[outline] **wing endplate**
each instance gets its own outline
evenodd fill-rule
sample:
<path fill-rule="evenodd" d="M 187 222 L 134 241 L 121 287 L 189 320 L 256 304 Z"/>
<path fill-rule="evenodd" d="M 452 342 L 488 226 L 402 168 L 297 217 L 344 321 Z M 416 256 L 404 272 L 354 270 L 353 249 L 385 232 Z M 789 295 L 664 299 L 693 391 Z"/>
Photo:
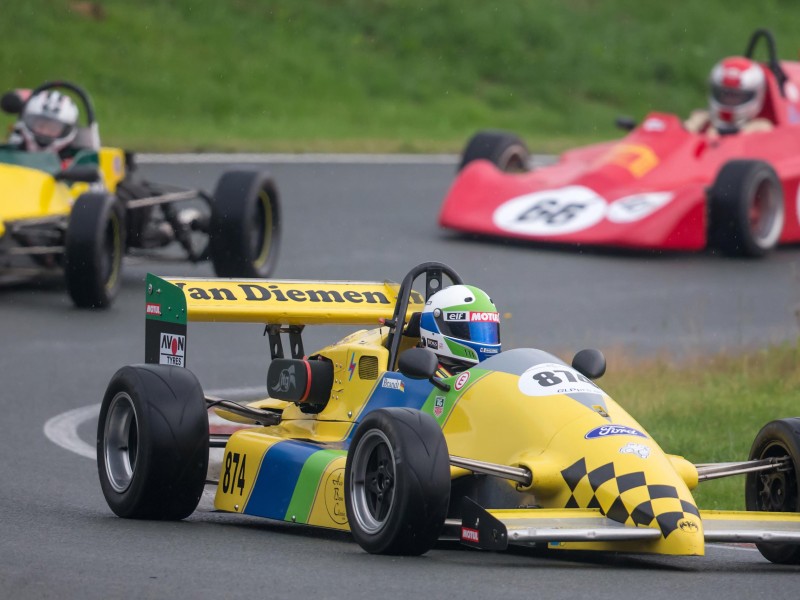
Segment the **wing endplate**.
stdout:
<path fill-rule="evenodd" d="M 645 541 L 661 539 L 660 529 L 625 525 L 603 516 L 599 509 L 527 509 L 485 510 L 469 498 L 465 498 L 462 510 L 461 540 L 465 545 L 494 550 L 504 549 L 508 545 L 527 545 L 535 543 Z"/>
<path fill-rule="evenodd" d="M 800 543 L 800 514 L 793 513 L 743 511 L 710 511 L 699 511 L 704 524 L 705 542 L 749 543 Z"/>

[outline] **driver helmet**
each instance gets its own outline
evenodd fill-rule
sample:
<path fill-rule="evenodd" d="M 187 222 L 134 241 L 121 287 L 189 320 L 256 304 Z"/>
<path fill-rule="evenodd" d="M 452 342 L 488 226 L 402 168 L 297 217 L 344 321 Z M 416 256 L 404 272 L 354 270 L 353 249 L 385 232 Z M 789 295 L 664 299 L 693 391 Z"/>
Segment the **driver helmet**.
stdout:
<path fill-rule="evenodd" d="M 77 134 L 78 108 L 73 100 L 69 96 L 57 91 L 44 91 L 30 98 L 24 107 L 21 119 L 20 133 L 24 139 L 27 151 L 50 151 L 59 152 L 68 146 L 74 139 Z"/>
<path fill-rule="evenodd" d="M 709 101 L 711 122 L 715 128 L 732 127 L 739 128 L 756 117 L 760 112 L 764 102 L 766 87 L 766 79 L 760 64 L 743 57 L 729 57 L 716 64 L 712 70 L 710 78 L 710 92 Z"/>
<path fill-rule="evenodd" d="M 422 345 L 434 351 L 445 367 L 469 367 L 500 352 L 501 348 L 499 332 L 499 312 L 489 296 L 483 291 L 473 286 L 465 285 L 453 285 L 430 296 L 420 317 L 420 335 Z"/>

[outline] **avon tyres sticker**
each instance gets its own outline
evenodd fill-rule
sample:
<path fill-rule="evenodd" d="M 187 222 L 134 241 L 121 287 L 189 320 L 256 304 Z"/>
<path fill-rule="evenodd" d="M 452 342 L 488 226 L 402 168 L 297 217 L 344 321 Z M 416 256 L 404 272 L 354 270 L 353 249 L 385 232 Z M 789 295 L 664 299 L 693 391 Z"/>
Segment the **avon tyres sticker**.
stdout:
<path fill-rule="evenodd" d="M 175 335 L 161 332 L 160 337 L 160 341 L 159 364 L 163 364 L 182 367 L 184 366 L 185 348 L 185 336 L 181 335 Z"/>
<path fill-rule="evenodd" d="M 556 394 L 572 394 L 581 393 L 602 394 L 601 390 L 588 378 L 572 368 L 562 364 L 552 363 L 541 363 L 527 370 L 520 376 L 518 385 L 521 392 L 529 396 L 548 396 Z"/>

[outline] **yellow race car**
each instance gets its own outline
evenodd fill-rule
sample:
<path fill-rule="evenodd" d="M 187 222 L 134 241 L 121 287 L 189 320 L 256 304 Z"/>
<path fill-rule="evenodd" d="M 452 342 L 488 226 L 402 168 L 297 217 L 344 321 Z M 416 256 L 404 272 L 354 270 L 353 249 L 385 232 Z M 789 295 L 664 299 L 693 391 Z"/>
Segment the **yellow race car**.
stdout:
<path fill-rule="evenodd" d="M 581 350 L 569 364 L 542 350 L 523 348 L 493 352 L 464 371 L 447 371 L 436 352 L 441 341 L 428 336 L 426 321 L 435 293 L 462 285 L 460 275 L 442 263 L 424 263 L 411 270 L 400 283 L 163 278 L 147 276 L 145 364 L 123 367 L 112 378 L 103 399 L 97 433 L 97 462 L 102 490 L 112 512 L 126 518 L 181 519 L 194 512 L 207 482 L 216 486 L 215 506 L 218 510 L 353 532 L 354 539 L 370 553 L 417 555 L 428 551 L 442 535 L 454 535 L 468 546 L 499 551 L 511 545 L 672 555 L 703 555 L 707 542 L 754 542 L 771 562 L 800 564 L 800 418 L 773 421 L 759 432 L 748 460 L 702 465 L 665 452 L 641 425 L 594 382 L 605 372 L 605 359 L 598 350 Z M 269 398 L 245 404 L 206 395 L 185 362 L 189 354 L 188 321 L 265 323 L 272 358 L 265 378 Z M 746 511 L 705 511 L 698 508 L 691 492 L 703 480 L 746 473 Z M 305 325 L 371 325 L 307 356 L 301 340 Z M 433 315 L 458 326 L 498 322 L 497 314 L 467 306 Z M 207 415 L 209 410 L 245 427 L 229 435 L 210 435 Z M 218 480 L 207 481 L 210 447 L 223 450 Z M 421 291 L 412 289 L 417 278 L 425 279 Z"/>
<path fill-rule="evenodd" d="M 33 90 L 12 90 L 2 97 L 0 109 L 16 117 L 8 143 L 0 146 L 0 281 L 15 281 L 48 272 L 63 271 L 70 296 L 78 307 L 104 307 L 110 304 L 120 288 L 122 260 L 126 252 L 195 262 L 212 259 L 217 275 L 227 277 L 268 277 L 275 267 L 280 236 L 279 196 L 274 180 L 264 171 L 237 170 L 223 173 L 213 194 L 147 181 L 138 173 L 133 153 L 101 145 L 94 108 L 86 91 L 71 82 L 48 82 Z M 76 120 L 66 147 L 38 146 L 36 126 L 53 128 L 44 118 L 54 97 L 70 109 Z"/>

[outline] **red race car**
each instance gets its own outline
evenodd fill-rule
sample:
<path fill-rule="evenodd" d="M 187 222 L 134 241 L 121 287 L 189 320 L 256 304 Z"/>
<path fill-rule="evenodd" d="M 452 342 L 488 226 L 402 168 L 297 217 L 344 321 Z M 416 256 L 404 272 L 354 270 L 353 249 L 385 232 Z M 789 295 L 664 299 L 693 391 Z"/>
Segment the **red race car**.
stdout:
<path fill-rule="evenodd" d="M 464 152 L 458 174 L 442 205 L 439 221 L 442 227 L 476 234 L 570 245 L 608 246 L 637 249 L 694 251 L 709 247 L 732 256 L 762 256 L 779 244 L 800 241 L 800 63 L 778 60 L 771 32 L 758 29 L 751 37 L 744 57 L 727 58 L 716 66 L 711 77 L 710 114 L 695 114 L 685 122 L 673 114 L 650 113 L 638 127 L 631 119 L 618 118 L 617 124 L 630 132 L 620 140 L 587 146 L 564 153 L 555 164 L 528 171 L 528 150 L 517 135 L 497 131 L 480 132 L 471 139 Z M 750 60 L 759 40 L 767 44 L 768 62 Z"/>

